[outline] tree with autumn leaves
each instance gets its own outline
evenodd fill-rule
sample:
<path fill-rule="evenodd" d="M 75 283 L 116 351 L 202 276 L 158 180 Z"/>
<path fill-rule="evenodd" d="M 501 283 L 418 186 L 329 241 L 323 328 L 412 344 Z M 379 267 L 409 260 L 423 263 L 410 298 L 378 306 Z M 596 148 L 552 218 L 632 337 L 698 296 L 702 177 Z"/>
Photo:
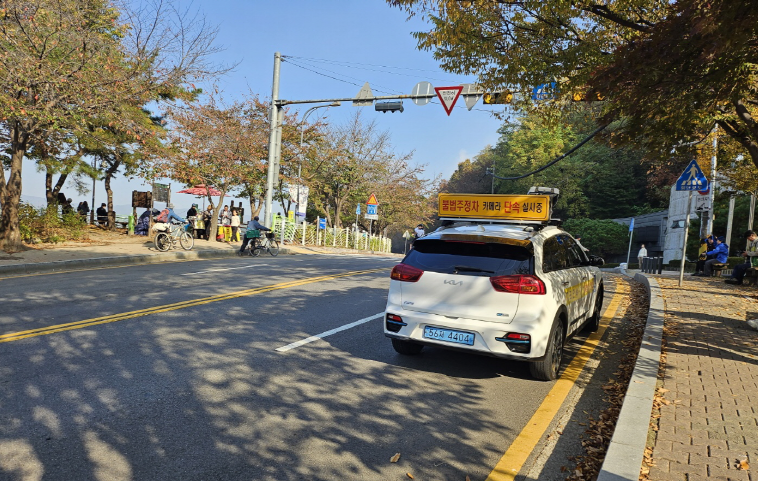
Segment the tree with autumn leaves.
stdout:
<path fill-rule="evenodd" d="M 82 137 L 96 142 L 98 129 L 109 129 L 128 137 L 129 143 L 140 149 L 158 131 L 136 113 L 149 102 L 178 99 L 191 99 L 195 92 L 188 82 L 214 75 L 223 70 L 211 64 L 208 57 L 217 50 L 212 46 L 216 31 L 203 24 L 192 26 L 190 11 L 178 8 L 169 0 L 142 3 L 137 1 L 117 7 L 108 0 L 0 0 L 0 113 L 0 142 L 4 144 L 3 167 L 0 171 L 0 248 L 13 251 L 21 248 L 18 211 L 21 193 L 23 158 L 33 152 L 50 167 L 50 172 L 66 172 L 77 155 L 82 155 L 78 146 Z"/>
<path fill-rule="evenodd" d="M 672 2 L 653 0 L 613 0 L 601 2 L 593 0 L 552 1 L 536 0 L 509 1 L 505 0 L 386 0 L 412 15 L 420 15 L 429 20 L 430 30 L 415 33 L 420 49 L 431 50 L 444 69 L 454 73 L 477 74 L 483 89 L 514 91 L 517 106 L 527 111 L 538 111 L 546 118 L 556 117 L 556 110 L 572 109 L 571 97 L 576 94 L 588 99 L 604 99 L 596 120 L 601 124 L 611 123 L 610 143 L 645 146 L 649 160 L 667 162 L 672 145 L 701 140 L 717 125 L 720 131 L 735 140 L 754 165 L 758 166 L 758 69 L 758 3 L 727 0 L 679 0 Z M 554 99 L 540 102 L 531 101 L 532 88 L 555 81 Z"/>
<path fill-rule="evenodd" d="M 369 221 L 355 215 L 354 206 L 365 203 L 371 193 L 375 194 L 379 201 L 379 220 L 374 222 L 375 231 L 387 233 L 401 231 L 410 226 L 429 221 L 433 212 L 433 202 L 429 200 L 436 193 L 439 179 L 423 179 L 424 166 L 412 164 L 412 153 L 398 154 L 393 147 L 389 132 L 379 130 L 375 122 L 364 120 L 360 113 L 356 113 L 345 124 L 324 128 L 314 149 L 308 150 L 307 160 L 302 178 L 310 188 L 310 210 L 326 218 L 329 225 L 342 229 L 346 222 L 355 222 L 368 231 Z"/>

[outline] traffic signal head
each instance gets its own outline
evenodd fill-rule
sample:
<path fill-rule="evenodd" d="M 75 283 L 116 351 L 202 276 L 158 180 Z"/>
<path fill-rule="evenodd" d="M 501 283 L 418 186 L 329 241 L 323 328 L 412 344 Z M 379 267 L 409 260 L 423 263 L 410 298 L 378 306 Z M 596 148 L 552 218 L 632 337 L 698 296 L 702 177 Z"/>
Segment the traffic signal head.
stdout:
<path fill-rule="evenodd" d="M 502 91 L 504 92 L 485 93 L 483 96 L 483 104 L 504 104 L 511 103 L 513 97 L 513 93 L 509 91 Z"/>
<path fill-rule="evenodd" d="M 375 102 L 375 110 L 378 112 L 384 112 L 382 113 L 390 112 L 394 113 L 396 111 L 403 112 L 404 110 L 402 101 L 393 101 L 389 102 Z"/>

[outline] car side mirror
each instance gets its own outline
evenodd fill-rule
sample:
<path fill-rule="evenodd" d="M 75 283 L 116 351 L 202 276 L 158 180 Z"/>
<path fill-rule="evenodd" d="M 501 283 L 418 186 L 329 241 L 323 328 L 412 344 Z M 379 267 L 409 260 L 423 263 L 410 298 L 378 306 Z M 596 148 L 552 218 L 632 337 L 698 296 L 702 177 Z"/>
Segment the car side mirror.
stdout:
<path fill-rule="evenodd" d="M 599 267 L 604 265 L 604 259 L 598 256 L 594 255 L 589 255 L 589 265 Z"/>

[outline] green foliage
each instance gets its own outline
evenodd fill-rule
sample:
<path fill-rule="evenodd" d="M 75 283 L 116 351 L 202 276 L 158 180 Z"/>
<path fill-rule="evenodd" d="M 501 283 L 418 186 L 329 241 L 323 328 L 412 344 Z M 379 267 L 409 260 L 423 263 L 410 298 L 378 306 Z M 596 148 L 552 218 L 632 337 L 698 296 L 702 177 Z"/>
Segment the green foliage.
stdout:
<path fill-rule="evenodd" d="M 583 246 L 589 249 L 592 254 L 603 256 L 622 254 L 627 252 L 629 238 L 628 235 L 628 227 L 610 220 L 598 220 L 583 218 L 567 220 L 562 227 L 575 237 L 581 237 L 581 242 Z"/>
<path fill-rule="evenodd" d="M 21 203 L 19 207 L 19 213 L 20 229 L 23 241 L 27 243 L 43 242 L 48 243 L 55 243 L 70 240 L 83 240 L 88 238 L 86 220 L 74 212 L 59 215 L 57 207 L 46 207 L 38 208 L 26 203 Z"/>
<path fill-rule="evenodd" d="M 593 139 L 571 155 L 548 169 L 521 180 L 496 180 L 495 193 L 523 194 L 533 185 L 556 187 L 562 191 L 553 216 L 563 219 L 577 217 L 606 218 L 626 217 L 659 210 L 660 202 L 655 195 L 649 195 L 647 175 L 640 162 L 643 153 L 629 148 L 612 148 L 601 142 Z M 470 193 L 490 193 L 491 179 L 485 172 L 495 163 L 495 174 L 501 177 L 512 177 L 532 171 L 546 164 L 586 137 L 592 129 L 585 116 L 574 113 L 561 117 L 560 123 L 546 122 L 535 114 L 526 114 L 518 124 L 505 123 L 500 130 L 501 137 L 495 147 L 487 147 L 472 160 L 461 162 L 443 190 L 447 192 Z"/>
<path fill-rule="evenodd" d="M 594 103 L 602 108 L 593 116 L 601 123 L 621 121 L 609 142 L 645 148 L 647 156 L 656 164 L 668 163 L 673 143 L 700 140 L 707 135 L 715 123 L 741 146 L 758 167 L 758 130 L 755 126 L 758 109 L 758 2 L 726 0 L 608 0 L 604 1 L 532 0 L 512 1 L 386 0 L 389 4 L 428 20 L 429 29 L 414 33 L 419 49 L 432 51 L 443 69 L 454 73 L 478 76 L 478 83 L 486 90 L 508 89 L 514 92 L 514 107 L 551 119 L 558 111 L 571 109 L 579 103 L 570 101 L 573 94 L 582 93 L 589 99 L 599 98 L 594 93 L 601 93 L 603 101 Z M 556 98 L 537 102 L 531 100 L 532 88 L 547 82 L 556 82 Z"/>

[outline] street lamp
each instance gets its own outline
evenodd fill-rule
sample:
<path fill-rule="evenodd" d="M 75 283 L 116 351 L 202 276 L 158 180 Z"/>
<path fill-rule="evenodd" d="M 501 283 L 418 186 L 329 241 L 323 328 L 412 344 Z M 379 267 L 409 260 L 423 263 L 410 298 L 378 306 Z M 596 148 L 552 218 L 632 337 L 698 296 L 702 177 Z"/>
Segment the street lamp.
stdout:
<path fill-rule="evenodd" d="M 297 207 L 296 209 L 299 210 L 300 199 L 301 170 L 304 154 L 303 155 L 304 133 L 304 126 L 307 116 L 313 111 L 319 108 L 324 108 L 337 107 L 341 105 L 341 102 L 335 101 L 329 104 L 318 105 L 310 108 L 306 110 L 302 118 L 300 127 L 301 131 L 300 148 L 300 161 L 298 167 L 298 174 L 297 197 L 296 201 Z M 296 219 L 299 217 L 296 211 Z"/>

